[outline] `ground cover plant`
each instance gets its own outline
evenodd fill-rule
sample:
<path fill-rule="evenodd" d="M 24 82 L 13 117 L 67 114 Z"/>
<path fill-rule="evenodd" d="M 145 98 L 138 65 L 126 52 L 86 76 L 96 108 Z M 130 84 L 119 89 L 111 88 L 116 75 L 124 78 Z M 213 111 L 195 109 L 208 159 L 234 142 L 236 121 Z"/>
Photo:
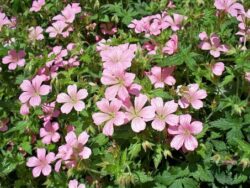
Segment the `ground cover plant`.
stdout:
<path fill-rule="evenodd" d="M 14 187 L 83 188 L 88 187 L 103 188 L 122 187 L 175 188 L 220 187 L 250 187 L 250 108 L 249 104 L 250 90 L 250 1 L 243 0 L 92 0 L 0 0 L 0 147 L 0 187 L 7 188 Z"/>

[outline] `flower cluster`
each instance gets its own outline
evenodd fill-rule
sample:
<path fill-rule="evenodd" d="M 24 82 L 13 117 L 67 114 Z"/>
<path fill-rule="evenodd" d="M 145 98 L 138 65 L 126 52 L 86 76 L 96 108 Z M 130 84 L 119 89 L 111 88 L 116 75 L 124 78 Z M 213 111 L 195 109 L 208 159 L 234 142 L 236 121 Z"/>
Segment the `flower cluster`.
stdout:
<path fill-rule="evenodd" d="M 73 3 L 68 5 L 60 12 L 62 13 L 57 15 L 51 20 L 56 21 L 52 23 L 52 26 L 49 26 L 46 30 L 47 34 L 48 33 L 51 38 L 54 38 L 58 36 L 62 36 L 64 38 L 68 37 L 71 31 L 72 33 L 73 29 L 72 23 L 74 22 L 76 15 L 77 14 L 81 12 L 81 8 L 79 5 L 79 3 Z"/>

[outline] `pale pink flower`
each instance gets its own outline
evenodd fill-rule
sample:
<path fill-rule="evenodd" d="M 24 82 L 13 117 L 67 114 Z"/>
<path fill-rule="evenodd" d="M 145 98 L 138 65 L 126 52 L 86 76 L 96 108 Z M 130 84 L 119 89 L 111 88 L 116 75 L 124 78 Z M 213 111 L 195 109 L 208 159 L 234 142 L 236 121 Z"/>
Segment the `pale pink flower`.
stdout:
<path fill-rule="evenodd" d="M 45 123 L 43 128 L 40 128 L 40 137 L 42 138 L 42 142 L 45 144 L 50 144 L 52 142 L 56 143 L 57 142 L 58 142 L 60 138 L 60 134 L 56 131 L 59 129 L 59 124 L 57 122 L 53 122 L 51 123 L 50 121 Z"/>
<path fill-rule="evenodd" d="M 76 166 L 78 160 L 87 159 L 89 158 L 92 152 L 91 153 L 91 149 L 85 146 L 89 138 L 89 136 L 86 131 L 82 132 L 78 137 L 78 139 L 75 133 L 75 132 L 72 131 L 68 133 L 67 134 L 65 138 L 66 144 L 59 147 L 59 150 L 57 156 L 56 154 L 56 159 L 60 159 L 56 162 L 55 166 L 55 170 L 58 172 L 60 169 L 62 162 L 64 162 L 68 168 L 71 168 Z"/>
<path fill-rule="evenodd" d="M 0 12 L 0 30 L 1 32 L 2 27 L 6 25 L 9 25 L 10 24 L 10 20 L 8 18 L 5 13 Z"/>
<path fill-rule="evenodd" d="M 166 16 L 166 20 L 169 24 L 172 30 L 175 31 L 182 29 L 182 25 L 183 23 L 187 18 L 188 17 L 179 14 L 175 14 L 174 12 L 173 17 L 169 16 Z"/>
<path fill-rule="evenodd" d="M 29 35 L 29 39 L 33 41 L 38 40 L 42 40 L 44 39 L 44 35 L 41 33 L 43 33 L 43 29 L 39 26 L 35 27 L 33 27 L 29 28 L 29 33 L 30 31 Z"/>
<path fill-rule="evenodd" d="M 47 85 L 42 85 L 43 80 L 44 81 L 43 77 L 39 76 L 36 76 L 36 77 L 31 80 L 33 81 L 25 80 L 24 80 L 20 86 L 23 92 L 20 96 L 19 99 L 22 103 L 27 103 L 31 106 L 36 107 L 34 106 L 39 106 L 41 103 L 41 96 L 47 95 L 50 91 L 51 90 L 51 86 Z"/>
<path fill-rule="evenodd" d="M 9 52 L 8 50 L 8 55 L 3 58 L 2 61 L 3 64 L 9 64 L 8 67 L 9 70 L 14 70 L 18 67 L 23 67 L 25 64 L 25 60 L 24 58 L 26 54 L 25 53 L 23 50 L 17 52 L 16 50 L 10 50 Z"/>
<path fill-rule="evenodd" d="M 44 176 L 48 176 L 51 172 L 52 169 L 50 165 L 55 159 L 55 154 L 53 152 L 49 152 L 46 156 L 46 150 L 43 148 L 38 148 L 37 151 L 37 157 L 30 157 L 27 162 L 26 165 L 29 167 L 34 167 L 32 171 L 33 176 L 36 177 L 40 176 L 41 172 Z"/>
<path fill-rule="evenodd" d="M 161 32 L 161 26 L 159 25 L 159 21 L 156 19 L 150 24 L 149 29 L 149 34 L 151 35 L 155 35 L 156 36 L 160 34 Z"/>
<path fill-rule="evenodd" d="M 246 72 L 245 74 L 245 78 L 249 83 L 250 81 L 250 72 Z"/>
<path fill-rule="evenodd" d="M 207 96 L 207 94 L 205 90 L 201 89 L 199 89 L 199 85 L 197 84 L 189 84 L 187 87 L 183 87 L 179 90 L 181 90 L 181 93 L 180 93 L 182 97 L 178 102 L 181 108 L 186 108 L 190 105 L 195 109 L 199 109 L 203 107 L 203 103 L 201 99 L 205 99 Z"/>
<path fill-rule="evenodd" d="M 107 23 L 103 23 L 100 25 L 101 31 L 104 35 L 114 35 L 117 31 L 117 27 L 111 22 Z"/>
<path fill-rule="evenodd" d="M 60 111 L 55 109 L 56 102 L 54 101 L 55 102 L 48 103 L 44 103 L 42 106 L 42 110 L 44 114 L 38 118 L 43 118 L 44 121 L 47 122 L 51 120 L 53 118 L 57 118 L 59 116 L 60 112 Z"/>
<path fill-rule="evenodd" d="M 39 12 L 41 9 L 45 4 L 45 0 L 34 0 L 32 4 L 32 7 L 30 9 L 31 12 Z"/>
<path fill-rule="evenodd" d="M 238 14 L 244 12 L 244 8 L 242 4 L 238 3 L 236 3 L 236 0 L 215 0 L 214 5 L 218 10 L 221 10 L 227 13 L 228 13 L 232 16 L 237 17 Z"/>
<path fill-rule="evenodd" d="M 126 108 L 126 112 L 125 112 L 127 120 L 130 121 L 131 121 L 131 127 L 133 131 L 137 133 L 140 132 L 146 128 L 146 122 L 153 120 L 155 116 L 155 110 L 153 106 L 148 106 L 144 107 L 148 100 L 147 96 L 142 94 L 138 95 L 140 96 L 135 97 L 134 104 L 134 106 L 129 102 L 123 106 Z"/>
<path fill-rule="evenodd" d="M 166 123 L 171 126 L 177 125 L 179 121 L 179 117 L 173 113 L 177 111 L 178 105 L 178 104 L 174 102 L 174 100 L 164 103 L 162 98 L 158 97 L 151 99 L 151 107 L 152 105 L 155 109 L 156 114 L 154 119 L 152 123 L 152 128 L 158 131 L 161 131 L 165 129 Z"/>
<path fill-rule="evenodd" d="M 120 100 L 116 99 L 113 99 L 110 103 L 108 99 L 103 98 L 102 100 L 96 103 L 96 104 L 98 108 L 101 112 L 95 113 L 92 116 L 93 119 L 95 124 L 98 125 L 105 123 L 104 127 L 103 128 L 103 134 L 105 134 L 107 136 L 112 136 L 114 131 L 114 125 L 117 126 L 124 124 L 125 116 L 124 112 L 121 112 L 120 110 L 122 106 L 122 102 Z"/>
<path fill-rule="evenodd" d="M 130 87 L 132 84 L 135 78 L 135 74 L 122 71 L 113 72 L 109 70 L 105 69 L 101 78 L 101 83 L 110 87 L 107 87 L 105 93 L 105 97 L 108 99 L 112 99 L 116 97 L 117 96 L 123 100 L 129 96 L 128 87 Z"/>
<path fill-rule="evenodd" d="M 58 21 L 64 22 L 67 23 L 73 23 L 73 22 L 75 19 L 75 13 L 69 8 L 65 8 L 61 13 L 61 14 L 54 17 L 53 16 L 53 20 Z"/>
<path fill-rule="evenodd" d="M 146 49 L 147 50 L 149 55 L 152 55 L 150 54 L 155 55 L 156 53 L 157 48 L 158 50 L 157 44 L 153 41 L 147 41 L 149 42 L 145 42 L 143 45 L 143 49 Z"/>
<path fill-rule="evenodd" d="M 81 89 L 78 91 L 77 92 L 77 87 L 74 83 L 74 85 L 69 85 L 67 88 L 67 90 L 68 94 L 64 93 L 60 93 L 57 97 L 57 100 L 55 100 L 59 103 L 65 103 L 61 106 L 61 110 L 62 112 L 67 114 L 71 112 L 72 108 L 76 109 L 75 110 L 80 112 L 81 111 L 85 108 L 85 104 L 82 100 L 86 98 L 88 94 L 87 90 L 85 89 Z"/>
<path fill-rule="evenodd" d="M 129 45 L 128 43 L 126 44 L 120 45 L 118 46 L 110 47 L 106 50 L 100 52 L 101 57 L 103 62 L 104 62 L 103 67 L 110 70 L 117 71 L 124 70 L 130 67 L 133 59 L 135 57 L 136 45 Z"/>
<path fill-rule="evenodd" d="M 49 36 L 50 38 L 54 38 L 58 35 L 60 35 L 64 37 L 64 38 L 69 36 L 69 31 L 72 31 L 72 28 L 70 29 L 69 30 L 70 26 L 67 30 L 68 25 L 64 22 L 62 21 L 58 21 L 51 24 L 53 25 L 49 27 L 46 30 L 47 33 L 49 33 Z"/>
<path fill-rule="evenodd" d="M 200 46 L 201 49 L 204 50 L 210 51 L 210 54 L 216 58 L 220 56 L 221 54 L 221 52 L 226 52 L 230 49 L 225 45 L 222 45 L 220 39 L 217 34 L 212 33 L 209 38 L 205 32 L 201 32 L 199 36 L 202 41 L 199 46 Z"/>
<path fill-rule="evenodd" d="M 1 120 L 0 121 L 0 132 L 4 132 L 8 130 L 8 127 L 9 119 L 3 119 Z"/>
<path fill-rule="evenodd" d="M 178 36 L 175 34 L 171 36 L 169 42 L 168 40 L 162 50 L 164 54 L 165 53 L 169 55 L 172 55 L 173 54 L 177 51 L 178 47 Z"/>
<path fill-rule="evenodd" d="M 74 180 L 70 180 L 68 186 L 68 188 L 85 188 L 85 185 L 83 184 L 79 184 L 79 183 L 75 178 Z"/>
<path fill-rule="evenodd" d="M 20 110 L 20 114 L 23 115 L 28 115 L 29 113 L 30 105 L 27 103 L 23 103 L 21 106 Z"/>
<path fill-rule="evenodd" d="M 193 151 L 198 147 L 198 143 L 196 139 L 193 135 L 197 135 L 198 134 L 202 131 L 203 127 L 201 122 L 199 121 L 195 121 L 191 122 L 192 117 L 188 114 L 184 114 L 186 115 L 180 115 L 180 118 L 179 116 L 180 121 L 178 125 L 174 126 L 170 126 L 168 129 L 168 133 L 174 136 L 170 144 L 171 147 L 177 149 L 175 150 L 179 150 L 182 146 L 184 150 Z"/>
<path fill-rule="evenodd" d="M 154 84 L 154 87 L 157 88 L 164 88 L 164 86 L 165 84 L 171 86 L 175 84 L 176 82 L 175 78 L 172 75 L 173 72 L 175 68 L 173 67 L 169 67 L 161 68 L 163 67 L 153 66 L 155 67 L 151 68 L 150 72 L 147 72 L 146 74 L 149 78 L 152 84 Z"/>
<path fill-rule="evenodd" d="M 138 96 L 139 95 L 142 88 L 142 86 L 136 83 L 132 83 L 134 84 L 130 85 L 129 89 L 128 87 L 128 92 L 132 95 Z"/>
<path fill-rule="evenodd" d="M 212 70 L 213 74 L 217 76 L 221 76 L 223 72 L 225 69 L 224 63 L 222 62 L 217 62 L 219 63 L 214 63 L 216 64 L 212 65 Z"/>
<path fill-rule="evenodd" d="M 77 137 L 75 133 L 71 131 L 71 132 L 68 133 L 65 138 L 66 142 L 66 144 L 72 148 L 73 150 L 74 155 L 78 155 L 81 159 L 88 159 L 92 153 L 90 148 L 84 145 L 88 142 L 89 136 L 87 132 L 85 131 L 83 132 Z"/>
<path fill-rule="evenodd" d="M 76 59 L 79 57 L 75 56 L 67 60 L 64 60 L 62 63 L 65 69 L 66 68 L 76 67 L 80 65 L 80 62 Z"/>

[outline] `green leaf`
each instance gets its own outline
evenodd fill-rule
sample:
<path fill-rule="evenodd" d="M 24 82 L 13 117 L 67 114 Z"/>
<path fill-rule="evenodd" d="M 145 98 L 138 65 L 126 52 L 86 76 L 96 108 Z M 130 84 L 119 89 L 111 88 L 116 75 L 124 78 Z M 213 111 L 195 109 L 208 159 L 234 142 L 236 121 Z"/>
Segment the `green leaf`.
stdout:
<path fill-rule="evenodd" d="M 141 171 L 137 171 L 133 174 L 135 174 L 135 181 L 140 183 L 144 183 L 153 181 L 153 178 L 145 173 L 146 172 Z"/>

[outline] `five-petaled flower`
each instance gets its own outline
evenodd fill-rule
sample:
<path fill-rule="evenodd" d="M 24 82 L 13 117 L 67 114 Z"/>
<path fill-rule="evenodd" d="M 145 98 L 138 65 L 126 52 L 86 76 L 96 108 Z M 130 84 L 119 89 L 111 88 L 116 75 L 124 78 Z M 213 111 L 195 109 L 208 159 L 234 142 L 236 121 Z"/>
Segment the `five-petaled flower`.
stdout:
<path fill-rule="evenodd" d="M 55 154 L 53 152 L 49 152 L 46 156 L 46 150 L 43 148 L 38 148 L 37 151 L 37 157 L 30 157 L 28 160 L 26 164 L 29 167 L 34 167 L 32 171 L 33 176 L 36 177 L 40 176 L 41 172 L 44 176 L 48 176 L 51 172 L 52 169 L 50 164 L 55 160 Z"/>
<path fill-rule="evenodd" d="M 55 100 L 59 103 L 64 103 L 61 107 L 61 111 L 66 114 L 69 114 L 73 108 L 77 111 L 79 112 L 83 110 L 85 108 L 85 104 L 82 100 L 86 98 L 88 94 L 87 90 L 85 89 L 81 89 L 78 91 L 77 92 L 77 87 L 74 83 L 74 85 L 69 85 L 67 88 L 67 90 L 68 94 L 64 93 L 60 93 L 57 97 L 57 100 Z"/>
<path fill-rule="evenodd" d="M 170 126 L 168 129 L 168 133 L 174 136 L 170 144 L 171 147 L 177 149 L 175 150 L 179 150 L 182 146 L 184 150 L 192 151 L 197 148 L 198 144 L 197 140 L 196 139 L 193 135 L 197 135 L 198 134 L 202 131 L 203 127 L 201 122 L 199 121 L 195 121 L 191 122 L 192 118 L 191 115 L 187 114 L 183 114 L 185 115 L 180 115 L 179 120 L 179 124 L 178 124 L 175 126 Z"/>

